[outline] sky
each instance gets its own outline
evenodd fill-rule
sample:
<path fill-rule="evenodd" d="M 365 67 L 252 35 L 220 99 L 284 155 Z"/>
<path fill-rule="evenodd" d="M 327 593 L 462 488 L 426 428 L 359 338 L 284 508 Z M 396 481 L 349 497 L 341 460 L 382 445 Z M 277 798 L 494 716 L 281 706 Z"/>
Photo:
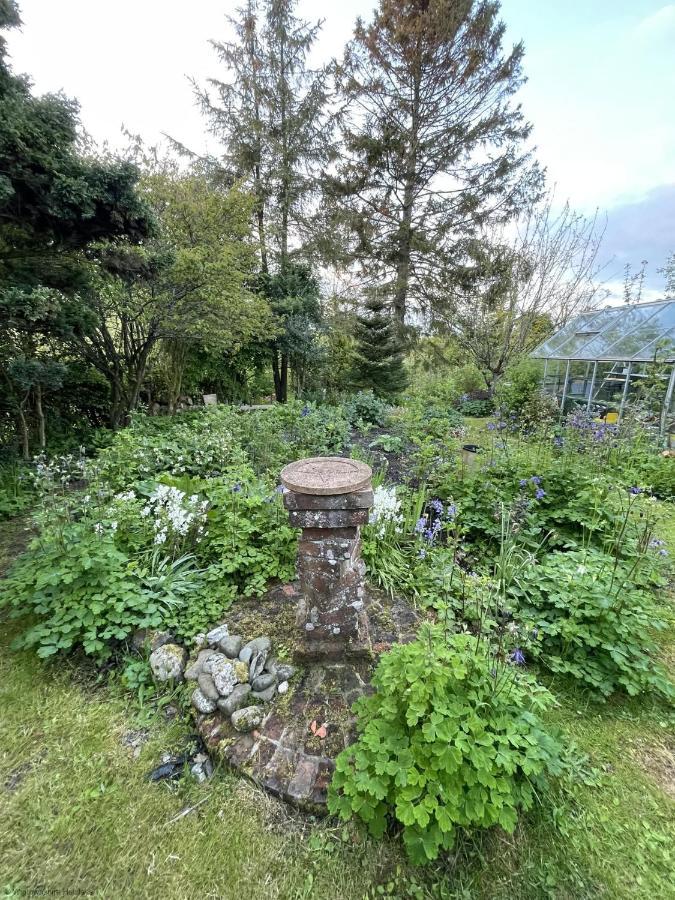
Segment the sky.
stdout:
<path fill-rule="evenodd" d="M 592 215 L 597 209 L 607 223 L 602 251 L 603 275 L 618 296 L 624 263 L 638 267 L 643 259 L 648 261 L 645 299 L 655 299 L 662 293 L 663 279 L 656 271 L 675 248 L 675 3 L 661 0 L 501 0 L 507 45 L 522 40 L 525 45 L 524 69 L 528 79 L 518 98 L 533 127 L 533 142 L 560 201 L 568 199 L 576 209 Z M 167 133 L 199 152 L 215 148 L 194 101 L 190 77 L 203 84 L 210 75 L 225 79 L 208 40 L 228 37 L 227 15 L 235 12 L 236 0 L 19 0 L 24 28 L 7 36 L 14 71 L 29 73 L 37 93 L 60 91 L 79 100 L 83 125 L 96 141 L 124 147 L 122 126 L 153 144 Z M 311 20 L 325 19 L 312 61 L 316 64 L 341 54 L 357 16 L 369 19 L 374 0 L 299 0 L 299 15 Z"/>

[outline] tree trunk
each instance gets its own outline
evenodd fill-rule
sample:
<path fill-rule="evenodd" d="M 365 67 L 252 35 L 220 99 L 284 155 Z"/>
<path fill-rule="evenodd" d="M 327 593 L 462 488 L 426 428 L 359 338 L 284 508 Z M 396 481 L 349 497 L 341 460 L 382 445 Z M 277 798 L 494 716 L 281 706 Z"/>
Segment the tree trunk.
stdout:
<path fill-rule="evenodd" d="M 24 410 L 24 406 L 26 399 L 25 397 L 18 407 L 18 412 L 20 431 L 20 436 L 22 451 L 22 456 L 25 462 L 30 460 L 29 432 L 28 425 Z"/>
<path fill-rule="evenodd" d="M 278 351 L 275 349 L 272 350 L 272 365 L 274 384 L 276 402 L 283 402 L 281 388 L 281 375 L 279 361 Z"/>
<path fill-rule="evenodd" d="M 42 389 L 40 384 L 36 384 L 35 389 L 35 409 L 38 421 L 39 446 L 41 450 L 44 450 L 46 446 L 46 438 L 45 419 L 42 402 Z"/>
<path fill-rule="evenodd" d="M 284 403 L 287 402 L 288 396 L 288 378 L 289 358 L 287 353 L 282 352 L 281 359 L 280 386 L 280 393 L 281 395 L 280 402 Z"/>

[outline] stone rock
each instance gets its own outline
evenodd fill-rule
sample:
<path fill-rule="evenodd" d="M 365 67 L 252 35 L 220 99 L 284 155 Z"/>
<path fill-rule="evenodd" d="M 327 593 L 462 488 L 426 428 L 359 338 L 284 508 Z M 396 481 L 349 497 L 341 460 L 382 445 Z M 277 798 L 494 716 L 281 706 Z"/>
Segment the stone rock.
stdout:
<path fill-rule="evenodd" d="M 149 648 L 152 652 L 167 644 L 175 642 L 175 638 L 170 632 L 148 629 L 137 629 L 133 634 L 131 639 L 133 647 L 138 650 Z"/>
<path fill-rule="evenodd" d="M 240 650 L 239 655 L 239 660 L 248 664 L 254 651 L 247 645 Z"/>
<path fill-rule="evenodd" d="M 267 650 L 257 650 L 259 651 L 254 651 L 249 664 L 249 677 L 251 681 L 263 672 L 267 656 Z"/>
<path fill-rule="evenodd" d="M 241 684 L 249 682 L 249 667 L 247 663 L 237 660 L 232 662 L 237 682 Z"/>
<path fill-rule="evenodd" d="M 276 694 L 276 683 L 273 683 L 271 686 L 262 691 L 252 691 L 251 696 L 263 701 L 268 702 L 272 700 Z"/>
<path fill-rule="evenodd" d="M 149 659 L 151 669 L 155 678 L 159 682 L 165 682 L 182 678 L 187 658 L 187 653 L 185 649 L 175 644 L 168 643 L 161 646 L 152 652 Z"/>
<path fill-rule="evenodd" d="M 217 706 L 219 710 L 229 717 L 236 710 L 242 707 L 248 700 L 248 696 L 251 692 L 251 686 L 248 684 L 237 684 L 228 697 L 217 700 Z"/>
<path fill-rule="evenodd" d="M 253 652 L 258 651 L 263 651 L 268 652 L 271 647 L 271 641 L 269 637 L 263 636 L 248 642 L 245 647 L 250 647 Z"/>
<path fill-rule="evenodd" d="M 214 712 L 216 708 L 216 702 L 212 700 L 203 694 L 200 688 L 196 688 L 192 695 L 192 704 L 198 712 L 208 714 Z"/>
<path fill-rule="evenodd" d="M 222 640 L 229 635 L 229 630 L 227 625 L 223 624 L 213 629 L 206 634 L 206 640 L 209 645 L 215 646 Z"/>
<path fill-rule="evenodd" d="M 283 694 L 287 693 L 289 688 L 289 684 L 288 681 L 284 681 L 280 683 L 279 682 L 277 689 L 277 690 L 279 694 Z"/>
<path fill-rule="evenodd" d="M 259 727 L 263 719 L 263 710 L 258 706 L 249 706 L 233 711 L 231 719 L 232 725 L 237 731 L 244 732 L 250 732 L 255 728 Z"/>
<path fill-rule="evenodd" d="M 230 659 L 236 659 L 238 656 L 243 644 L 243 638 L 238 635 L 231 635 L 224 638 L 219 642 L 219 649 Z"/>
<path fill-rule="evenodd" d="M 193 643 L 197 649 L 201 649 L 205 647 L 207 643 L 206 634 L 204 633 L 199 633 L 193 637 Z"/>
<path fill-rule="evenodd" d="M 276 664 L 276 675 L 280 681 L 289 681 L 295 673 L 295 667 L 289 664 Z"/>
<path fill-rule="evenodd" d="M 202 671 L 203 671 L 209 674 L 213 674 L 215 668 L 228 661 L 224 654 L 211 650 L 210 650 L 208 655 L 202 664 Z"/>
<path fill-rule="evenodd" d="M 263 672 L 251 681 L 252 689 L 257 692 L 264 691 L 276 682 L 276 677 L 274 674 L 267 672 Z"/>
<path fill-rule="evenodd" d="M 277 660 L 273 657 L 268 656 L 265 663 L 264 667 L 264 671 L 276 675 L 278 665 Z"/>
<path fill-rule="evenodd" d="M 212 669 L 213 680 L 218 691 L 221 696 L 227 696 L 231 694 L 237 682 L 233 664 L 224 658 L 224 661 L 216 663 Z"/>
<path fill-rule="evenodd" d="M 206 649 L 199 652 L 196 660 L 186 669 L 184 677 L 188 680 L 197 680 L 198 675 L 203 671 L 203 666 L 211 657 L 215 655 L 214 651 L 210 649 Z"/>
<path fill-rule="evenodd" d="M 204 696 L 214 701 L 218 700 L 220 695 L 218 690 L 215 685 L 213 677 L 207 673 L 201 672 L 198 677 L 197 680 L 199 688 Z"/>

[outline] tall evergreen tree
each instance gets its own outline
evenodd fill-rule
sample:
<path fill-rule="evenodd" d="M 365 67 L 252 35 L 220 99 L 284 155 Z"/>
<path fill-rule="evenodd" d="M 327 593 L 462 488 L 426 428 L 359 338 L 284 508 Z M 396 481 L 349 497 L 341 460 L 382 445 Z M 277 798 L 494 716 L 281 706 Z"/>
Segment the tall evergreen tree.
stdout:
<path fill-rule="evenodd" d="M 233 42 L 212 43 L 232 78 L 226 82 L 212 79 L 207 90 L 200 93 L 201 102 L 210 122 L 211 129 L 225 144 L 225 165 L 236 175 L 250 182 L 256 197 L 255 213 L 262 276 L 280 276 L 282 284 L 293 261 L 306 255 L 309 222 L 314 211 L 312 202 L 317 190 L 317 174 L 330 155 L 330 123 L 326 115 L 326 71 L 314 72 L 308 68 L 307 57 L 320 28 L 294 16 L 295 0 L 247 0 L 247 4 L 231 22 L 237 36 Z M 273 342 L 271 351 L 277 400 L 285 401 L 287 394 L 289 355 L 282 342 Z"/>
<path fill-rule="evenodd" d="M 359 21 L 338 71 L 339 87 L 349 109 L 343 136 L 347 157 L 328 186 L 342 221 L 349 227 L 352 239 L 346 259 L 359 264 L 367 283 L 376 283 L 387 290 L 397 320 L 402 323 L 411 309 L 443 303 L 445 274 L 460 252 L 459 243 L 478 226 L 515 215 L 538 188 L 541 175 L 523 145 L 531 130 L 511 98 L 521 84 L 522 43 L 507 52 L 502 49 L 505 27 L 498 19 L 499 3 L 482 0 L 381 0 L 371 25 Z"/>
<path fill-rule="evenodd" d="M 366 301 L 364 314 L 358 316 L 355 332 L 356 342 L 351 381 L 354 386 L 361 389 L 371 389 L 376 395 L 390 399 L 407 386 L 407 377 L 403 364 L 403 348 L 400 329 L 393 317 L 387 300 L 374 292 Z"/>

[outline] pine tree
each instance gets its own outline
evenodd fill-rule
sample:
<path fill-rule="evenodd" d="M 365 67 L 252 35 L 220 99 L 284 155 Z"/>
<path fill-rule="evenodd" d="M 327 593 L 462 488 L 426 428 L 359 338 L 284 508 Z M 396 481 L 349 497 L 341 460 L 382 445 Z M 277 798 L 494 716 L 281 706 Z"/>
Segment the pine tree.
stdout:
<path fill-rule="evenodd" d="M 365 313 L 358 316 L 355 331 L 356 344 L 351 379 L 353 386 L 360 389 L 371 389 L 376 395 L 386 398 L 392 398 L 407 386 L 407 377 L 403 364 L 403 348 L 400 328 L 392 316 L 386 299 L 374 293 L 365 301 Z"/>
<path fill-rule="evenodd" d="M 226 82 L 211 79 L 210 89 L 200 93 L 203 108 L 209 119 L 212 131 L 224 141 L 226 164 L 236 176 L 248 180 L 255 194 L 257 230 L 262 283 L 278 275 L 282 283 L 296 262 L 306 263 L 306 245 L 314 211 L 312 201 L 317 191 L 318 175 L 330 157 L 332 124 L 326 114 L 327 92 L 325 70 L 315 72 L 308 68 L 307 58 L 321 25 L 312 25 L 294 16 L 295 0 L 248 0 L 237 19 L 230 20 L 237 36 L 234 42 L 212 43 L 232 79 Z M 287 394 L 289 355 L 282 342 L 274 342 L 271 351 L 276 397 L 285 402 Z"/>
<path fill-rule="evenodd" d="M 386 288 L 399 323 L 415 308 L 427 308 L 444 303 L 446 274 L 461 253 L 461 242 L 487 221 L 502 221 L 515 215 L 539 188 L 540 173 L 523 145 L 531 130 L 511 98 L 522 83 L 522 43 L 505 53 L 502 48 L 505 26 L 498 20 L 499 2 L 467 0 L 381 0 L 370 25 L 359 20 L 338 72 L 339 87 L 348 110 L 343 136 L 347 157 L 328 187 L 338 220 L 351 231 L 349 259 L 360 268 L 366 283 Z"/>

